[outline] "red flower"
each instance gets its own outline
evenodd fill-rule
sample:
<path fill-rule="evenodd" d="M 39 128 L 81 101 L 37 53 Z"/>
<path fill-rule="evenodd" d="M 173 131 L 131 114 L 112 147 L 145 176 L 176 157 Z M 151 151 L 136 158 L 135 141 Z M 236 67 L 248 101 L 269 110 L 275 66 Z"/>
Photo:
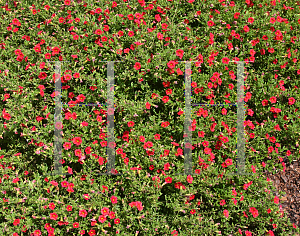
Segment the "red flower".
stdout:
<path fill-rule="evenodd" d="M 90 235 L 88 236 L 92 236 L 96 235 L 96 231 L 92 229 L 91 229 L 88 234 Z"/>
<path fill-rule="evenodd" d="M 112 203 L 115 204 L 117 203 L 117 197 L 115 196 L 113 196 L 110 198 Z"/>
<path fill-rule="evenodd" d="M 276 141 L 276 139 L 273 135 L 269 140 L 271 141 L 269 142 L 275 143 Z"/>
<path fill-rule="evenodd" d="M 249 212 L 251 212 L 254 218 L 256 218 L 259 214 L 258 215 L 258 210 L 254 207 L 250 207 Z"/>
<path fill-rule="evenodd" d="M 128 16 L 127 14 L 127 17 L 129 20 L 133 20 L 134 18 L 133 14 L 129 14 Z"/>
<path fill-rule="evenodd" d="M 196 213 L 196 210 L 194 209 L 193 208 L 190 212 L 192 215 Z"/>
<path fill-rule="evenodd" d="M 279 199 L 276 195 L 274 198 L 274 202 L 275 204 L 279 204 Z"/>
<path fill-rule="evenodd" d="M 109 214 L 109 208 L 105 207 L 101 209 L 101 213 L 105 216 Z"/>
<path fill-rule="evenodd" d="M 79 210 L 79 216 L 84 217 L 88 216 L 87 215 L 87 211 L 85 210 Z"/>
<path fill-rule="evenodd" d="M 20 219 L 15 219 L 13 223 L 14 226 L 18 225 L 20 223 Z"/>
<path fill-rule="evenodd" d="M 21 24 L 18 19 L 14 18 L 12 21 L 13 25 L 21 26 Z"/>
<path fill-rule="evenodd" d="M 172 178 L 170 177 L 168 177 L 165 179 L 165 183 L 172 183 Z"/>
<path fill-rule="evenodd" d="M 95 8 L 95 13 L 99 14 L 100 12 L 101 14 L 102 10 L 101 8 L 97 8 L 96 10 Z"/>
<path fill-rule="evenodd" d="M 157 33 L 157 37 L 159 40 L 163 40 L 163 34 L 159 33 Z"/>
<path fill-rule="evenodd" d="M 99 222 L 104 223 L 106 220 L 106 216 L 102 215 L 100 215 L 98 219 Z"/>
<path fill-rule="evenodd" d="M 80 95 L 76 97 L 79 102 L 84 102 L 84 101 L 86 97 L 82 94 L 80 94 Z"/>
<path fill-rule="evenodd" d="M 157 94 L 153 93 L 151 97 L 153 99 L 155 99 L 159 96 Z M 163 83 L 164 83 L 164 82 L 163 81 Z"/>
<path fill-rule="evenodd" d="M 178 231 L 174 230 L 171 232 L 172 236 L 178 236 Z"/>
<path fill-rule="evenodd" d="M 128 127 L 133 127 L 135 123 L 136 122 L 130 121 L 128 123 Z"/>
<path fill-rule="evenodd" d="M 181 59 L 182 59 L 184 52 L 182 49 L 178 49 L 176 52 L 176 55 Z"/>
<path fill-rule="evenodd" d="M 161 125 L 163 127 L 167 127 L 171 124 L 167 121 L 166 122 L 162 122 Z"/>
<path fill-rule="evenodd" d="M 149 109 L 150 109 L 151 105 L 148 101 L 146 104 L 146 108 Z"/>
<path fill-rule="evenodd" d="M 44 119 L 43 117 L 37 116 L 36 119 L 38 122 Z"/>
<path fill-rule="evenodd" d="M 268 48 L 268 52 L 273 53 L 275 52 L 274 48 Z"/>
<path fill-rule="evenodd" d="M 53 55 L 59 54 L 60 50 L 60 48 L 56 46 L 57 47 L 53 47 L 52 49 Z"/>
<path fill-rule="evenodd" d="M 245 232 L 246 236 L 252 236 L 252 233 L 251 232 L 246 230 Z"/>
<path fill-rule="evenodd" d="M 193 181 L 193 177 L 190 175 L 187 176 L 187 181 L 188 183 L 192 183 Z"/>
<path fill-rule="evenodd" d="M 18 55 L 22 53 L 21 50 L 22 49 L 17 49 L 14 51 L 16 56 L 17 55 Z M 38 44 L 37 46 L 39 46 Z"/>
<path fill-rule="evenodd" d="M 144 136 L 140 136 L 139 139 L 141 142 L 145 142 L 145 137 Z"/>
<path fill-rule="evenodd" d="M 228 59 L 230 58 L 225 57 L 223 58 L 222 59 L 222 63 L 224 64 L 228 64 L 230 60 Z"/>
<path fill-rule="evenodd" d="M 97 35 L 101 35 L 103 33 L 101 29 L 97 29 L 96 31 L 95 29 L 95 34 Z"/>
<path fill-rule="evenodd" d="M 249 28 L 246 24 L 243 29 L 244 29 L 245 32 L 249 32 Z"/>
<path fill-rule="evenodd" d="M 175 68 L 175 64 L 176 66 L 175 61 L 169 61 L 167 64 L 170 69 L 171 69 Z"/>
<path fill-rule="evenodd" d="M 275 33 L 276 36 L 282 36 L 282 34 L 280 30 L 277 30 Z"/>
<path fill-rule="evenodd" d="M 159 14 L 156 14 L 155 17 L 156 21 L 159 22 L 161 21 L 161 18 Z"/>
<path fill-rule="evenodd" d="M 134 31 L 129 31 L 128 33 L 129 37 L 133 37 L 134 35 Z"/>
<path fill-rule="evenodd" d="M 67 142 L 65 142 L 63 146 L 65 150 L 69 150 L 71 147 L 71 143 Z"/>
<path fill-rule="evenodd" d="M 182 188 L 184 190 L 187 188 L 180 182 L 178 182 L 174 184 L 175 188 L 180 189 Z"/>
<path fill-rule="evenodd" d="M 123 31 L 119 31 L 118 34 L 120 37 L 124 35 Z"/>
<path fill-rule="evenodd" d="M 50 53 L 46 53 L 45 55 L 45 59 L 50 59 L 51 58 L 51 54 Z"/>
<path fill-rule="evenodd" d="M 79 78 L 80 77 L 80 73 L 76 72 L 78 73 L 74 73 L 73 77 L 75 78 Z"/>
<path fill-rule="evenodd" d="M 290 98 L 288 98 L 288 103 L 289 105 L 293 105 L 295 103 L 295 99 L 292 97 Z"/>
<path fill-rule="evenodd" d="M 294 224 L 296 223 L 293 223 L 293 228 L 297 229 L 296 228 L 298 227 Z"/>
<path fill-rule="evenodd" d="M 101 36 L 101 41 L 104 42 L 105 42 L 109 39 L 105 36 L 103 36 L 102 38 Z"/>
<path fill-rule="evenodd" d="M 135 69 L 138 70 L 141 68 L 141 64 L 138 62 L 136 62 L 134 66 Z"/>
<path fill-rule="evenodd" d="M 162 99 L 164 103 L 167 103 L 169 101 L 169 97 L 168 96 L 164 96 Z"/>
<path fill-rule="evenodd" d="M 49 204 L 49 208 L 52 210 L 56 209 L 55 208 L 55 204 L 52 202 L 50 203 Z"/>
<path fill-rule="evenodd" d="M 68 81 L 71 80 L 72 76 L 73 75 L 67 74 L 65 74 L 64 77 L 64 79 Z"/>
<path fill-rule="evenodd" d="M 73 224 L 73 228 L 79 228 L 79 223 L 78 222 L 74 222 Z"/>
<path fill-rule="evenodd" d="M 210 20 L 210 21 L 207 22 L 208 26 L 211 27 L 215 25 L 215 23 L 214 22 Z"/>
<path fill-rule="evenodd" d="M 232 165 L 232 159 L 228 159 L 230 158 L 226 159 L 225 163 L 226 163 L 227 166 Z"/>
<path fill-rule="evenodd" d="M 170 86 L 170 82 L 168 80 L 167 82 L 163 82 L 163 86 L 165 87 L 169 87 Z"/>
<path fill-rule="evenodd" d="M 58 217 L 59 216 L 55 213 L 50 213 L 50 219 L 52 220 L 56 220 Z"/>
<path fill-rule="evenodd" d="M 223 212 L 224 215 L 227 219 L 229 216 L 229 211 L 225 209 Z"/>
<path fill-rule="evenodd" d="M 3 116 L 4 119 L 9 120 L 11 119 L 11 115 L 8 113 L 4 113 Z"/>
<path fill-rule="evenodd" d="M 268 235 L 273 236 L 274 236 L 274 234 L 272 230 L 269 230 L 268 233 Z"/>
<path fill-rule="evenodd" d="M 109 26 L 108 25 L 104 25 L 103 29 L 105 32 L 109 31 Z"/>
<path fill-rule="evenodd" d="M 115 212 L 111 211 L 109 214 L 110 219 L 114 219 L 115 217 Z"/>
<path fill-rule="evenodd" d="M 226 204 L 225 200 L 223 198 L 220 202 L 220 205 L 223 206 Z"/>
<path fill-rule="evenodd" d="M 264 99 L 262 102 L 263 107 L 264 106 L 267 106 L 268 104 L 268 100 Z"/>
<path fill-rule="evenodd" d="M 254 18 L 253 17 L 249 17 L 248 20 L 248 22 L 252 24 L 254 22 Z"/>
<path fill-rule="evenodd" d="M 76 137 L 73 139 L 73 143 L 78 146 L 82 143 L 82 141 L 81 137 Z"/>
<path fill-rule="evenodd" d="M 237 19 L 238 19 L 240 15 L 241 14 L 237 12 L 237 13 L 234 14 L 234 18 Z"/>
<path fill-rule="evenodd" d="M 33 234 L 35 235 L 33 236 L 40 236 L 41 235 L 41 231 L 39 230 L 35 230 Z M 23 232 L 24 232 L 24 231 L 23 230 Z M 26 232 L 26 231 L 25 230 L 25 232 Z"/>
<path fill-rule="evenodd" d="M 275 98 L 274 96 L 270 98 L 270 102 L 272 103 L 276 103 L 277 100 L 276 97 Z"/>
<path fill-rule="evenodd" d="M 276 19 L 273 17 L 270 18 L 270 23 L 275 24 L 276 23 Z"/>
<path fill-rule="evenodd" d="M 40 52 L 41 50 L 41 49 L 40 45 L 36 45 L 34 48 L 34 49 L 36 52 Z"/>

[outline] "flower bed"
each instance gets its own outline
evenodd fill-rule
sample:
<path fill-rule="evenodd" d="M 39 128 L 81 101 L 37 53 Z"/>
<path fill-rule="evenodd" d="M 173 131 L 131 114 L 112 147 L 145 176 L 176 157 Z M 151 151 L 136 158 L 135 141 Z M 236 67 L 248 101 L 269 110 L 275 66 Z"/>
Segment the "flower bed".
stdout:
<path fill-rule="evenodd" d="M 295 235 L 300 229 L 287 218 L 280 206 L 283 193 L 274 195 L 275 188 L 266 178 L 264 171 L 275 172 L 287 169 L 284 161 L 299 160 L 299 76 L 300 72 L 298 55 L 299 41 L 299 2 L 265 1 L 258 3 L 248 0 L 242 2 L 179 0 L 155 1 L 99 1 L 92 4 L 81 1 L 58 0 L 33 3 L 9 2 L 3 9 L 1 29 L 4 40 L 0 42 L 1 108 L 0 140 L 1 176 L 1 201 L 0 227 L 4 235 L 187 235 Z M 237 123 L 238 106 L 232 105 L 238 101 L 239 61 L 244 62 L 245 142 L 245 172 L 252 175 L 231 174 L 237 171 L 236 164 L 238 132 Z M 106 128 L 111 115 L 111 108 L 78 105 L 83 104 L 105 104 L 108 100 L 107 83 L 114 77 L 114 89 L 115 173 L 122 175 L 104 175 L 109 170 L 107 154 L 109 140 Z M 191 78 L 192 104 L 207 104 L 190 107 L 191 121 L 189 128 L 192 140 L 192 174 L 186 174 L 185 137 L 185 118 L 188 113 L 186 89 L 188 76 Z M 65 174 L 49 175 L 57 163 L 54 156 L 56 130 L 62 130 L 62 158 L 59 162 Z M 59 97 L 55 73 L 61 73 L 61 102 L 66 104 L 61 109 L 61 122 L 53 121 L 58 105 L 52 102 Z"/>

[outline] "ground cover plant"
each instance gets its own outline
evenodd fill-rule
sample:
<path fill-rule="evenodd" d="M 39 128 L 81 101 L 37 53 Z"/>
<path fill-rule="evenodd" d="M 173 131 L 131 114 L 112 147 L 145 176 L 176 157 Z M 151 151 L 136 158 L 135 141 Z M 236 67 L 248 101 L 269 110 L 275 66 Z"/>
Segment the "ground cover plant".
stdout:
<path fill-rule="evenodd" d="M 1 112 L 0 137 L 1 179 L 0 228 L 3 235 L 201 235 L 294 235 L 299 232 L 299 226 L 291 223 L 280 207 L 280 196 L 273 196 L 271 182 L 262 175 L 263 170 L 286 170 L 282 158 L 299 159 L 299 81 L 300 69 L 298 56 L 300 16 L 300 3 L 296 1 L 202 1 L 198 0 L 132 1 L 53 1 L 10 1 L 1 8 L 0 34 Z M 218 104 L 231 104 L 237 102 L 237 65 L 233 61 L 245 61 L 245 171 L 252 175 L 229 175 L 236 172 L 237 107 L 212 106 Z M 98 175 L 107 171 L 107 128 L 108 110 L 104 107 L 82 106 L 78 104 L 106 103 L 107 97 L 107 61 L 123 61 L 114 63 L 114 79 L 116 172 L 123 175 Z M 55 61 L 61 62 L 61 101 L 68 104 L 62 108 L 62 167 L 69 175 L 47 175 L 54 167 L 54 98 L 60 95 L 55 93 Z M 185 78 L 188 73 L 192 78 L 192 103 L 204 103 L 210 106 L 192 106 L 192 139 L 193 175 L 175 175 L 184 172 L 184 156 Z M 185 61 L 192 61 L 190 70 L 185 70 Z"/>

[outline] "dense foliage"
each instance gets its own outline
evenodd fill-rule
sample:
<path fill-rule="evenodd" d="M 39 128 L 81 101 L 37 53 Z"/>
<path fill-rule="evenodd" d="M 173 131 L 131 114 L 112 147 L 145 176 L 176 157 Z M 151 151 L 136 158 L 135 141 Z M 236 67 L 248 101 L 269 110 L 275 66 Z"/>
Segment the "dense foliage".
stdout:
<path fill-rule="evenodd" d="M 37 0 L 33 1 L 10 1 L 1 8 L 0 39 L 1 116 L 0 129 L 0 171 L 1 200 L 0 227 L 2 235 L 116 235 L 290 235 L 300 230 L 287 219 L 280 207 L 280 196 L 272 195 L 273 185 L 262 174 L 263 170 L 285 171 L 284 159 L 299 159 L 299 77 L 300 73 L 299 54 L 300 3 L 296 1 L 270 1 L 180 0 L 82 1 Z M 236 172 L 237 106 L 229 106 L 237 101 L 237 64 L 232 61 L 245 61 L 245 67 L 245 171 L 251 175 L 229 175 Z M 122 175 L 103 175 L 107 170 L 107 109 L 103 106 L 80 106 L 79 104 L 104 104 L 107 100 L 107 67 L 109 61 L 114 61 L 114 80 L 116 173 Z M 61 62 L 61 101 L 64 105 L 62 111 L 63 148 L 61 164 L 68 175 L 47 175 L 54 167 L 54 98 L 60 95 L 55 92 L 55 78 L 56 62 Z M 192 107 L 192 139 L 193 175 L 175 174 L 184 172 L 184 127 L 186 106 L 185 97 L 185 78 L 191 76 L 192 104 L 207 104 Z M 186 70 L 186 61 L 191 61 L 191 70 Z"/>

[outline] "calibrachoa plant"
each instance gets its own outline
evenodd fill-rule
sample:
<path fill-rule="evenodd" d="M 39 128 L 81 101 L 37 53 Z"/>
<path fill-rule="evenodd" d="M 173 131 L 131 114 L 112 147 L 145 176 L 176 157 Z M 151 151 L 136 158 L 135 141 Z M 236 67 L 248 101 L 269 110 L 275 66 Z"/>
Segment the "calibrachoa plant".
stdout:
<path fill-rule="evenodd" d="M 8 1 L 1 9 L 0 71 L 1 77 L 0 167 L 1 202 L 0 227 L 2 235 L 167 235 L 287 235 L 299 233 L 298 226 L 290 222 L 282 208 L 279 196 L 275 196 L 271 181 L 263 176 L 264 171 L 285 171 L 285 160 L 300 160 L 299 137 L 299 53 L 300 1 L 269 0 L 265 1 L 187 0 L 147 1 L 143 0 L 101 1 L 91 2 L 66 0 L 28 2 Z M 244 61 L 245 143 L 245 171 L 253 175 L 229 175 L 236 171 L 236 120 L 237 108 L 233 106 L 213 106 L 217 104 L 231 104 L 237 101 L 237 64 L 230 61 Z M 79 106 L 79 104 L 104 104 L 107 100 L 107 61 L 120 61 L 114 63 L 115 97 L 115 175 L 103 175 L 107 170 L 107 108 L 103 106 Z M 210 106 L 192 106 L 192 122 L 188 129 L 192 132 L 192 148 L 193 163 L 192 174 L 183 175 L 184 160 L 185 77 L 188 73 L 192 78 L 192 103 L 204 103 Z M 59 161 L 68 175 L 46 175 L 54 169 L 54 128 L 62 129 L 62 157 Z M 54 122 L 55 105 L 52 100 L 59 95 L 63 104 L 61 122 Z M 61 95 L 55 90 L 56 72 L 55 61 L 61 61 Z M 185 70 L 185 63 L 180 61 L 191 61 L 191 70 Z"/>

